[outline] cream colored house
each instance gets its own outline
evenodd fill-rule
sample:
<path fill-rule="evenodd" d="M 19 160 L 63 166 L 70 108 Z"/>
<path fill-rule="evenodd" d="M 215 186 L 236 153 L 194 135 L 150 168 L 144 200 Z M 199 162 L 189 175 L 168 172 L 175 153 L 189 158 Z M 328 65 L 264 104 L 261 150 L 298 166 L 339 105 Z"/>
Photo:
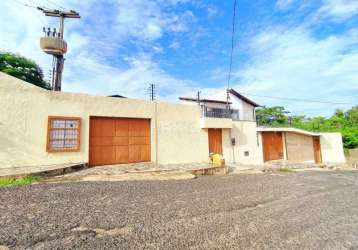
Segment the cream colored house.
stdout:
<path fill-rule="evenodd" d="M 228 110 L 226 98 L 215 100 L 201 100 L 199 104 L 193 100 L 182 98 L 183 104 L 175 104 L 123 98 L 95 96 L 81 94 L 47 91 L 0 72 L 0 168 L 74 163 L 88 163 L 92 166 L 136 162 L 151 162 L 160 164 L 191 163 L 209 162 L 209 152 L 222 153 L 228 164 L 260 164 L 264 163 L 261 135 L 257 130 L 255 119 L 255 108 L 257 104 L 230 89 L 230 110 Z"/>

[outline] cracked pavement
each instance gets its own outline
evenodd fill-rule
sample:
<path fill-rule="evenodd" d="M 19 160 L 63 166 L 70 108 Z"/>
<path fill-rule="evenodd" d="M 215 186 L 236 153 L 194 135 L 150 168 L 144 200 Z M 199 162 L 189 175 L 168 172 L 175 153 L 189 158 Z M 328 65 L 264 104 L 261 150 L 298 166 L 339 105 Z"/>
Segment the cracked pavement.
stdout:
<path fill-rule="evenodd" d="M 358 249 L 358 171 L 334 171 L 320 172 L 308 171 L 297 173 L 280 173 L 253 175 L 247 174 L 203 177 L 190 180 L 107 182 L 87 182 L 52 184 L 44 184 L 0 189 L 0 247 L 5 246 L 11 249 L 239 249 Z"/>

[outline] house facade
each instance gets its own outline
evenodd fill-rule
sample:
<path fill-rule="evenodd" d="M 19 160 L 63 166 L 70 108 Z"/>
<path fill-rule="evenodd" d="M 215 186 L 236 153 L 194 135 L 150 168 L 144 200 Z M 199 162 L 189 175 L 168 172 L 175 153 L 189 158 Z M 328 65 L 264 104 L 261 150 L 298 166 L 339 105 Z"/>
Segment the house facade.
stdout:
<path fill-rule="evenodd" d="M 345 163 L 345 158 L 343 148 L 342 137 L 340 133 L 316 133 L 294 128 L 278 128 L 260 127 L 256 130 L 262 139 L 263 157 L 264 162 L 276 160 L 283 160 L 293 162 L 320 163 Z"/>
<path fill-rule="evenodd" d="M 220 91 L 211 96 L 205 97 L 179 97 L 182 103 L 188 105 L 197 106 L 201 111 L 201 128 L 208 131 L 209 143 L 209 153 L 222 153 L 227 163 L 235 163 L 256 165 L 263 163 L 261 138 L 257 133 L 255 109 L 260 106 L 253 101 L 243 96 L 233 89 L 226 91 Z M 218 145 L 219 149 L 215 149 L 214 145 Z M 218 137 L 220 139 L 214 139 Z"/>
<path fill-rule="evenodd" d="M 141 162 L 151 162 L 159 164 L 184 164 L 204 162 L 209 162 L 209 153 L 222 153 L 228 164 L 251 164 L 255 165 L 264 163 L 261 133 L 257 131 L 255 119 L 255 109 L 258 105 L 235 91 L 230 89 L 229 105 L 224 92 L 224 100 L 217 96 L 213 99 L 201 99 L 198 104 L 194 98 L 182 98 L 182 104 L 173 104 L 164 102 L 139 100 L 127 98 L 106 97 L 62 92 L 53 92 L 42 89 L 0 72 L 0 168 L 5 168 L 42 165 L 87 163 L 92 166 Z"/>
<path fill-rule="evenodd" d="M 0 73 L 0 131 L 0 167 L 4 168 L 22 166 L 29 166 L 74 163 L 88 163 L 93 166 L 122 163 L 143 162 L 152 162 L 160 164 L 166 164 L 208 162 L 209 158 L 209 145 L 217 144 L 216 149 L 221 147 L 222 152 L 227 162 L 245 162 L 251 164 L 262 164 L 262 155 L 256 134 L 256 123 L 252 121 L 243 121 L 230 118 L 213 117 L 208 113 L 204 117 L 201 107 L 197 105 L 174 104 L 162 102 L 155 102 L 125 98 L 106 97 L 62 92 L 53 92 L 42 89 L 5 74 Z M 234 146 L 230 138 L 237 138 Z"/>

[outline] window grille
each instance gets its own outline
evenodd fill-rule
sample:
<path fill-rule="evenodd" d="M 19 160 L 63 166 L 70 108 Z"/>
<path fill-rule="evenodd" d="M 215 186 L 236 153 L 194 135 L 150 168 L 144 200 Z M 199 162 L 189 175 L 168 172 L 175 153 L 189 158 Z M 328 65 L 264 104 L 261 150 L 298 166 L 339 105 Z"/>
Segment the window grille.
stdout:
<path fill-rule="evenodd" d="M 81 119 L 73 117 L 52 117 L 54 116 L 48 118 L 48 123 L 47 146 L 47 152 L 61 152 L 80 151 L 80 135 Z"/>

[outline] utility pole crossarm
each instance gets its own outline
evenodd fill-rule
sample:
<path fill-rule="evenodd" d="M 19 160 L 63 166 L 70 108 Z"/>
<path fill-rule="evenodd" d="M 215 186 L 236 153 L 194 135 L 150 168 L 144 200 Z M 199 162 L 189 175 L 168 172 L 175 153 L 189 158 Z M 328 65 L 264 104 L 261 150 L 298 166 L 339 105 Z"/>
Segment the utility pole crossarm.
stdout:
<path fill-rule="evenodd" d="M 80 18 L 80 16 L 78 12 L 72 10 L 68 12 L 69 11 L 52 10 L 45 9 L 40 7 L 37 7 L 37 9 L 41 11 L 47 16 L 57 17 L 74 18 Z"/>

